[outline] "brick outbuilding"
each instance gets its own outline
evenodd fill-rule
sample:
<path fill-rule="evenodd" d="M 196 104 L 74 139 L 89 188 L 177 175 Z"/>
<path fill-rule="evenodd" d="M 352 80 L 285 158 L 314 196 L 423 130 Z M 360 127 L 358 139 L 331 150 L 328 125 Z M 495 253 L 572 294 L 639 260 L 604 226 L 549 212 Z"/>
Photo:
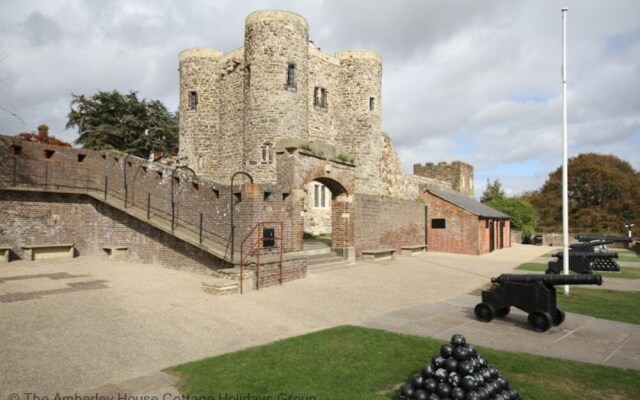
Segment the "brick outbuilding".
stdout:
<path fill-rule="evenodd" d="M 483 254 L 506 247 L 510 247 L 510 220 L 509 216 L 472 199 L 458 194 L 428 189 L 423 194 L 423 199 L 426 203 L 427 243 L 430 251 L 434 251 L 476 255 Z"/>

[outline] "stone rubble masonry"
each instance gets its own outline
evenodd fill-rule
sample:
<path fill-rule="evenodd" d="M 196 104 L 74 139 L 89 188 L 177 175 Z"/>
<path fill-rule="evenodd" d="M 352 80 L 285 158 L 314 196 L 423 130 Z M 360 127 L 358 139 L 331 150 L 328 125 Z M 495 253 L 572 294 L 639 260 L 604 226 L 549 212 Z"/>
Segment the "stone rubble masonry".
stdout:
<path fill-rule="evenodd" d="M 430 164 L 417 168 L 414 175 L 406 175 L 388 135 L 383 135 L 381 128 L 382 100 L 382 59 L 377 53 L 365 50 L 342 51 L 333 56 L 308 46 L 309 29 L 305 18 L 291 12 L 270 10 L 251 13 L 245 20 L 244 46 L 226 54 L 218 50 L 205 48 L 186 49 L 180 53 L 180 162 L 191 167 L 200 175 L 226 182 L 234 172 L 243 170 L 250 173 L 258 183 L 283 184 L 273 151 L 283 139 L 297 139 L 321 146 L 333 146 L 335 154 L 353 158 L 355 166 L 353 173 L 356 193 L 370 194 L 417 200 L 419 188 L 433 188 L 457 191 L 473 197 L 473 167 L 456 161 L 452 165 Z M 289 65 L 294 68 L 295 82 L 290 88 L 287 81 Z M 325 92 L 326 103 L 318 105 L 316 101 L 317 89 Z M 197 94 L 198 103 L 194 109 L 190 107 L 190 95 L 193 91 Z"/>
<path fill-rule="evenodd" d="M 310 181 L 304 188 L 305 193 L 304 224 L 304 232 L 316 235 L 331 233 L 331 210 L 332 194 L 330 190 L 320 182 L 314 181 Z M 318 199 L 319 205 L 315 207 L 316 186 L 318 186 Z M 324 207 L 322 204 L 322 191 L 324 191 Z"/>
<path fill-rule="evenodd" d="M 212 49 L 195 48 L 183 51 L 180 55 L 180 142 L 179 159 L 198 173 L 220 180 L 227 180 L 234 171 L 243 170 L 249 172 L 258 183 L 277 183 L 277 168 L 273 156 L 263 159 L 264 148 L 273 149 L 278 141 L 287 138 L 296 138 L 326 143 L 337 147 L 339 152 L 353 156 L 358 167 L 355 171 L 358 193 L 381 194 L 380 162 L 382 149 L 381 120 L 381 95 L 382 61 L 379 55 L 369 51 L 359 50 L 342 52 L 331 56 L 309 46 L 307 21 L 299 15 L 282 11 L 256 11 L 246 18 L 244 46 L 228 54 Z M 326 105 L 314 105 L 315 88 L 325 89 Z M 197 92 L 198 104 L 195 110 L 189 108 L 189 92 Z M 290 88 L 286 81 L 290 64 L 294 68 L 295 82 Z"/>
<path fill-rule="evenodd" d="M 440 162 L 437 164 L 432 163 L 418 164 L 414 164 L 414 175 L 433 179 L 450 183 L 454 192 L 470 197 L 474 197 L 474 190 L 473 185 L 474 173 L 473 166 L 460 161 L 454 161 L 450 163 Z"/>

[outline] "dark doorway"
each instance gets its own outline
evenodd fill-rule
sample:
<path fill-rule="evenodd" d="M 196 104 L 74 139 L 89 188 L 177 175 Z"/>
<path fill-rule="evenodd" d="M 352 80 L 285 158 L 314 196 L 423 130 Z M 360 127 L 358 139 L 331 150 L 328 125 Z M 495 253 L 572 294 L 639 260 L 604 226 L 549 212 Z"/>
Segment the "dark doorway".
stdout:
<path fill-rule="evenodd" d="M 490 229 L 489 236 L 489 242 L 490 240 L 489 247 L 489 252 L 491 252 L 495 250 L 495 226 L 494 221 L 490 221 L 489 224 Z"/>
<path fill-rule="evenodd" d="M 429 229 L 428 218 L 428 206 L 425 206 L 424 212 L 425 210 L 425 223 L 424 227 L 425 231 L 425 239 L 424 244 L 427 245 L 428 245 L 428 233 Z"/>

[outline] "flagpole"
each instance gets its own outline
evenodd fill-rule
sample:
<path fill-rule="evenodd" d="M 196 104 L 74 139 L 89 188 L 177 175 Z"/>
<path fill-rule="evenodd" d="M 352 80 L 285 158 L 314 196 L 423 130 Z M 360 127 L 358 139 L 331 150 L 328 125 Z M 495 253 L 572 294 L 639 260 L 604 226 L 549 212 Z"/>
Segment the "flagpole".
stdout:
<path fill-rule="evenodd" d="M 563 157 L 562 180 L 562 205 L 563 239 L 563 274 L 569 275 L 569 256 L 568 252 L 569 246 L 569 229 L 568 206 L 568 152 L 567 117 L 567 77 L 566 36 L 567 38 L 566 30 L 567 14 L 568 8 L 562 8 L 562 22 L 563 20 L 562 33 L 563 38 L 562 47 L 563 52 L 562 73 L 563 95 Z M 569 285 L 564 285 L 564 294 L 569 296 Z"/>

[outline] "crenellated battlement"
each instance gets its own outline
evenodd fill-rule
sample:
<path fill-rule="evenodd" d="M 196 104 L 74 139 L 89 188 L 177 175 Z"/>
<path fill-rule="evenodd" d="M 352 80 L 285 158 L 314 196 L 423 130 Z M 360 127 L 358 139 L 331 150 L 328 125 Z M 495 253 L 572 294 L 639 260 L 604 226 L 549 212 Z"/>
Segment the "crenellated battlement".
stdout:
<path fill-rule="evenodd" d="M 360 191 L 381 194 L 380 162 L 382 145 L 381 134 L 381 96 L 382 62 L 380 55 L 368 50 L 352 50 L 330 55 L 309 46 L 309 29 L 306 19 L 294 13 L 274 10 L 252 12 L 245 20 L 244 46 L 229 53 L 203 48 L 187 49 L 180 53 L 180 160 L 200 174 L 226 181 L 235 171 L 244 170 L 252 174 L 258 182 L 277 183 L 274 146 L 279 140 L 291 138 L 321 142 L 335 146 L 342 152 L 354 155 L 358 166 L 356 173 Z"/>
<path fill-rule="evenodd" d="M 449 183 L 454 191 L 473 198 L 474 192 L 473 182 L 474 176 L 474 170 L 473 166 L 461 161 L 454 161 L 452 162 L 442 162 L 436 163 L 428 162 L 424 164 L 414 164 L 413 169 L 414 175 L 433 179 Z"/>

